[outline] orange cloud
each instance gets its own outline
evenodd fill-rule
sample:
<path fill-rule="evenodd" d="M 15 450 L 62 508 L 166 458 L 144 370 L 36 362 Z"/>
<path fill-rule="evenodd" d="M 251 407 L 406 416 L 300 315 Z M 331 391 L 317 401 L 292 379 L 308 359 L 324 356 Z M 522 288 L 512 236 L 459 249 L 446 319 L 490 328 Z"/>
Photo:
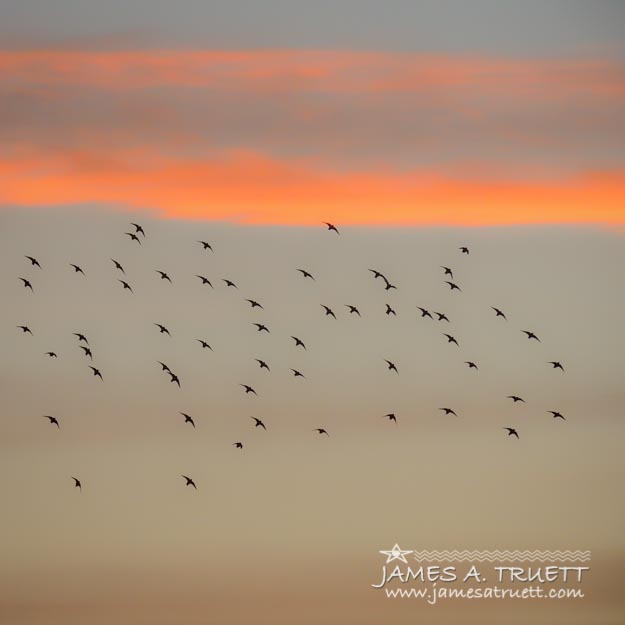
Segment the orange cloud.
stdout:
<path fill-rule="evenodd" d="M 308 161 L 278 161 L 253 153 L 236 152 L 209 159 L 183 159 L 142 152 L 134 152 L 114 156 L 85 152 L 70 152 L 61 155 L 28 151 L 0 157 L 0 204 L 26 206 L 67 205 L 81 203 L 105 203 L 123 207 L 156 209 L 168 218 L 223 220 L 254 224 L 315 224 L 327 219 L 342 224 L 458 225 L 465 226 L 559 223 L 590 223 L 625 224 L 625 172 L 589 174 L 553 180 L 516 180 L 489 178 L 453 178 L 426 171 L 399 173 L 372 171 L 335 171 Z"/>

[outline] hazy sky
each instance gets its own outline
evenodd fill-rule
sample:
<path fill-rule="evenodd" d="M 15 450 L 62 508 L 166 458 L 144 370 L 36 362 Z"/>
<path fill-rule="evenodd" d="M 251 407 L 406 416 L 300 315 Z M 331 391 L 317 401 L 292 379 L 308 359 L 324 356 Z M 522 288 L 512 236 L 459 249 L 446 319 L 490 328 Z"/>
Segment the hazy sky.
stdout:
<path fill-rule="evenodd" d="M 620 583 L 625 565 L 623 477 L 625 339 L 622 331 L 625 203 L 623 3 L 613 2 L 359 2 L 99 3 L 5 2 L 0 9 L 0 391 L 0 492 L 2 496 L 0 622 L 30 625 L 320 624 L 517 625 L 518 602 L 451 603 L 434 608 L 408 601 L 389 601 L 373 589 L 386 549 L 590 549 L 593 569 L 584 601 L 523 603 L 526 625 L 616 625 L 625 608 Z M 144 225 L 147 235 L 140 246 L 126 236 L 132 220 Z M 450 324 L 419 317 L 417 306 L 446 313 Z M 367 269 L 378 268 L 399 288 L 387 292 Z M 462 293 L 449 291 L 440 265 L 450 266 Z M 181 389 L 170 383 L 157 361 L 165 362 L 181 377 Z M 74 331 L 86 334 L 94 363 L 80 351 Z M 181 474 L 193 476 L 199 490 L 185 487 Z M 340 226 L 340 237 L 324 228 L 326 219 Z M 179 412 L 192 414 L 197 428 L 185 424 Z M 528 341 L 521 330 L 533 330 L 542 342 Z M 268 431 L 255 428 L 250 415 L 264 420 Z M 308 349 L 295 348 L 290 335 L 301 337 Z M 82 494 L 73 488 L 72 474 L 83 480 Z M 216 288 L 203 287 L 196 275 L 206 275 Z M 496 318 L 491 305 L 506 311 L 508 321 Z M 155 322 L 168 326 L 172 336 L 159 335 Z M 504 427 L 517 428 L 520 439 L 506 437 Z M 332 307 L 338 319 L 325 317 L 321 304 Z M 264 310 L 251 309 L 245 298 L 261 301 Z M 316 281 L 304 279 L 295 269 L 309 269 Z M 349 314 L 346 304 L 358 305 L 362 318 Z M 103 382 L 92 376 L 89 363 L 101 369 Z M 271 333 L 258 333 L 253 322 L 266 323 Z M 385 358 L 397 363 L 398 375 L 386 369 Z M 254 386 L 259 396 L 244 393 L 240 383 Z M 32 267 L 24 255 L 36 256 L 43 268 Z M 174 284 L 161 280 L 156 270 L 168 271 Z M 527 403 L 513 405 L 507 395 L 523 396 Z M 551 369 L 551 360 L 562 361 L 566 372 Z M 460 347 L 448 343 L 443 332 L 456 336 Z M 60 430 L 41 415 L 57 416 Z M 395 412 L 397 425 L 382 418 Z"/>

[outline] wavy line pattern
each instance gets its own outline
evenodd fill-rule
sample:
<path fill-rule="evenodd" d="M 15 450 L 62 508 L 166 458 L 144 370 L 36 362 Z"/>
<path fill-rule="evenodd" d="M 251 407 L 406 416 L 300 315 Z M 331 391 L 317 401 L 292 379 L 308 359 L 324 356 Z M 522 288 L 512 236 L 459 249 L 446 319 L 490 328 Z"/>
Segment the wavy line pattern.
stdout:
<path fill-rule="evenodd" d="M 419 551 L 415 550 L 412 555 L 416 561 L 462 561 L 495 562 L 527 561 L 548 562 L 589 562 L 591 558 L 591 551 L 569 550 L 543 551 L 537 550 L 531 551 L 527 550 L 523 551 L 518 550 L 510 551 L 506 550 L 482 551 L 453 550 L 433 551 Z"/>

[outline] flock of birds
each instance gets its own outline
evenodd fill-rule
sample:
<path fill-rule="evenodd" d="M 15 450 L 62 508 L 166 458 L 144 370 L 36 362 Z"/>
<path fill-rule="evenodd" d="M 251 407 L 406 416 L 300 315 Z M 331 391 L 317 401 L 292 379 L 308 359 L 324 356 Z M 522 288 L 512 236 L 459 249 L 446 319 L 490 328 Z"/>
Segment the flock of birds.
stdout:
<path fill-rule="evenodd" d="M 441 266 L 444 282 L 452 292 L 462 293 L 460 286 L 454 282 L 453 270 L 447 266 Z M 146 236 L 145 229 L 139 224 L 131 222 L 135 232 L 124 232 L 131 242 L 141 245 Z M 438 321 L 449 323 L 448 317 L 443 313 L 417 306 L 420 317 Z M 81 332 L 74 332 L 78 345 L 90 362 L 94 360 L 87 336 Z M 126 278 L 126 272 L 120 261 L 110 258 L 115 268 L 124 277 L 118 279 L 122 289 L 134 294 L 133 288 Z M 169 377 L 169 382 L 181 389 L 181 379 L 165 362 L 158 361 L 162 372 Z M 376 269 L 368 269 L 375 280 L 381 280 L 385 291 L 389 291 L 398 289 L 383 273 Z M 33 269 L 44 270 L 36 256 L 24 255 Z M 60 430 L 62 425 L 57 417 L 50 415 L 42 415 L 51 425 Z M 93 376 L 104 382 L 104 377 L 100 369 L 92 364 L 87 364 Z M 520 330 L 529 341 L 541 342 L 540 338 L 531 330 Z M 336 311 L 324 304 L 320 304 L 325 316 L 336 319 Z M 315 281 L 313 274 L 305 268 L 296 269 L 304 279 Z M 349 315 L 362 316 L 358 307 L 352 304 L 345 304 Z M 306 344 L 298 336 L 290 336 L 296 348 L 307 349 Z M 385 359 L 387 370 L 399 375 L 399 369 L 393 361 Z M 195 274 L 203 286 L 214 288 L 212 282 L 206 276 Z M 491 306 L 495 316 L 507 322 L 507 316 L 499 307 Z M 195 422 L 192 416 L 184 412 L 179 412 L 185 422 L 195 429 Z M 252 322 L 258 332 L 270 333 L 270 329 L 264 323 Z M 260 419 L 252 416 L 253 427 L 267 430 L 266 424 Z M 34 293 L 32 282 L 28 278 L 18 277 L 24 287 Z M 245 394 L 257 395 L 256 389 L 247 384 L 240 384 Z M 263 305 L 254 299 L 245 299 L 252 309 L 263 309 Z M 442 332 L 448 343 L 460 347 L 456 338 L 451 334 Z M 519 437 L 518 429 L 511 427 L 504 427 L 508 437 Z M 172 283 L 172 278 L 162 269 L 155 270 L 161 279 Z M 69 266 L 76 274 L 87 275 L 79 265 L 70 262 Z M 214 252 L 212 245 L 202 239 L 196 242 L 201 245 L 203 250 Z M 171 336 L 169 329 L 161 323 L 154 323 L 160 333 Z M 395 413 L 387 413 L 381 417 L 397 425 L 397 417 Z M 459 416 L 453 408 L 442 407 L 438 409 L 446 415 Z M 560 361 L 548 361 L 553 369 L 564 372 L 564 368 Z M 186 485 L 198 489 L 192 477 L 181 475 Z M 324 222 L 328 231 L 340 235 L 339 229 L 332 223 Z M 329 432 L 323 426 L 313 429 L 316 434 L 329 437 Z M 26 334 L 33 335 L 31 328 L 26 325 L 16 325 L 17 329 Z M 263 359 L 255 358 L 260 368 L 270 372 L 270 367 Z M 212 350 L 211 346 L 205 339 L 196 339 L 202 349 Z M 506 396 L 515 404 L 526 402 L 522 397 L 515 395 Z M 230 279 L 222 278 L 222 282 L 229 288 L 238 289 L 237 285 Z M 478 363 L 468 360 L 463 362 L 470 369 L 479 371 Z M 548 410 L 554 419 L 566 419 L 559 411 Z M 385 313 L 389 316 L 396 316 L 396 311 L 387 303 Z M 75 487 L 82 491 L 82 483 L 77 477 L 71 476 Z M 291 368 L 292 376 L 306 378 L 301 371 Z M 469 247 L 463 246 L 458 249 L 461 254 L 470 255 Z M 48 351 L 43 354 L 50 358 L 59 358 L 55 351 Z M 244 446 L 240 440 L 231 444 L 237 449 L 242 450 Z"/>

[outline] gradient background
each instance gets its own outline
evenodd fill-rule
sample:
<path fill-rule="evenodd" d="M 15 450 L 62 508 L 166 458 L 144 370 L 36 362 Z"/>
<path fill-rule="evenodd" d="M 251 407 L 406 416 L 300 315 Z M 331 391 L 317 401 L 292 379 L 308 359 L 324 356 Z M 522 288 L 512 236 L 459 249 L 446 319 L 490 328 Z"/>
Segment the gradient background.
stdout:
<path fill-rule="evenodd" d="M 0 328 L 1 452 L 0 622 L 22 625 L 197 624 L 406 624 L 415 622 L 508 625 L 527 624 L 620 625 L 625 611 L 622 584 L 625 562 L 623 333 L 625 9 L 619 2 L 456 2 L 212 3 L 140 2 L 12 2 L 0 7 Z M 591 549 L 594 555 L 583 601 L 478 601 L 429 606 L 413 601 L 390 601 L 369 586 L 380 578 L 381 554 L 397 542 L 405 549 Z M 87 334 L 105 383 L 92 376 L 71 332 Z M 148 235 L 141 248 L 124 236 L 130 221 L 142 222 Z M 416 305 L 447 313 L 451 326 L 416 317 Z M 463 294 L 449 292 L 438 265 L 451 265 Z M 122 262 L 135 295 L 122 291 L 110 257 Z M 400 290 L 386 293 L 366 270 L 381 269 Z M 161 372 L 156 360 L 167 362 L 183 381 L 179 391 Z M 340 225 L 340 238 L 318 226 L 324 219 Z M 527 342 L 520 330 L 534 329 L 543 343 Z M 199 491 L 185 488 L 180 473 L 194 476 Z M 203 289 L 194 274 L 206 274 L 217 288 Z M 198 429 L 183 424 L 178 411 L 193 414 Z M 384 357 L 398 363 L 400 376 L 386 372 Z M 517 427 L 522 439 L 506 439 L 503 426 Z M 58 416 L 62 430 L 48 426 L 41 414 Z M 269 431 L 254 430 L 250 415 L 264 419 Z M 324 318 L 320 303 L 334 307 L 338 320 Z M 260 396 L 243 395 L 239 382 L 254 385 Z M 460 417 L 441 417 L 439 406 L 455 407 Z M 45 269 L 31 268 L 23 254 L 36 255 Z M 507 311 L 509 322 L 494 318 L 491 304 Z M 562 360 L 567 373 L 550 370 L 547 360 Z M 362 319 L 347 316 L 346 303 L 360 307 Z M 294 268 L 309 268 L 317 282 L 302 279 Z M 294 349 L 291 333 L 305 340 L 308 351 Z M 391 410 L 398 415 L 398 427 L 379 418 Z M 444 330 L 458 337 L 460 349 L 445 343 Z M 70 474 L 82 478 L 83 494 L 72 489 Z M 246 296 L 264 303 L 264 311 L 250 310 Z M 165 323 L 173 337 L 160 336 L 153 322 Z M 256 333 L 254 320 L 268 324 L 271 335 Z M 169 272 L 175 284 L 159 281 L 156 268 Z M 198 238 L 212 242 L 216 253 L 202 252 Z M 35 294 L 23 288 L 17 276 L 31 278 Z M 528 404 L 512 406 L 509 394 L 524 396 Z M 15 325 L 29 324 L 35 336 L 21 335 Z M 83 266 L 87 278 L 72 273 L 70 261 Z M 258 370 L 257 357 L 270 363 L 271 374 Z M 331 438 L 314 436 L 314 427 L 327 427 Z M 301 369 L 307 380 L 293 379 L 288 367 Z M 206 338 L 215 351 L 201 350 L 196 339 Z M 479 373 L 467 370 L 464 359 L 479 362 Z M 219 279 L 234 279 L 240 290 L 227 289 Z M 398 312 L 396 319 L 383 315 L 386 302 Z M 568 420 L 552 420 L 549 409 L 561 411 Z"/>

